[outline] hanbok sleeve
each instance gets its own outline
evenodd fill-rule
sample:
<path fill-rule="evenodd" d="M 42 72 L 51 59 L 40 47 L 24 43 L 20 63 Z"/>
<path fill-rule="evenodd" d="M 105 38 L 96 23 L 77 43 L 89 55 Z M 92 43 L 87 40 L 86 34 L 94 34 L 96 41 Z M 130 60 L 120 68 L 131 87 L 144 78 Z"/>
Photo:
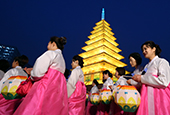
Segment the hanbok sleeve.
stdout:
<path fill-rule="evenodd" d="M 72 71 L 67 83 L 67 88 L 68 98 L 72 95 L 76 88 L 75 84 L 76 86 L 76 84 L 79 79 L 79 71 L 77 69 L 73 69 L 73 71 Z"/>
<path fill-rule="evenodd" d="M 154 71 L 153 73 L 151 72 L 148 73 L 150 74 L 147 74 L 148 72 L 148 70 L 146 74 L 147 75 L 142 75 L 141 78 L 141 82 L 148 85 L 159 88 L 165 88 L 169 85 L 170 81 L 170 69 L 169 64 L 166 60 L 162 59 L 161 61 L 157 63 L 157 67 L 155 66 L 152 68 L 156 68 L 158 72 L 157 75 L 154 75 Z"/>
<path fill-rule="evenodd" d="M 33 77 L 40 77 L 44 76 L 46 72 L 47 72 L 49 67 L 52 63 L 52 61 L 57 55 L 58 54 L 54 52 L 49 50 L 50 51 L 47 51 L 38 58 L 35 63 L 33 67 L 33 71 L 32 69 L 31 74 L 32 78 L 30 79 L 33 79 Z"/>

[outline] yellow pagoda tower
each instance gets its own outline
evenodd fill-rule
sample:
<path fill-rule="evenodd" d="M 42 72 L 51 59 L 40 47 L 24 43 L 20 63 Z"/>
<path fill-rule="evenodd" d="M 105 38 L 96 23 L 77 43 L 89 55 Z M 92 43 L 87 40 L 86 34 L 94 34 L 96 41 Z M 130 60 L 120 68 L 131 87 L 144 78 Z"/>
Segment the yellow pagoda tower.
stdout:
<path fill-rule="evenodd" d="M 120 61 L 120 60 L 125 58 L 118 53 L 122 51 L 116 46 L 120 45 L 114 41 L 117 39 L 113 36 L 115 34 L 110 30 L 113 30 L 109 27 L 110 25 L 109 23 L 105 21 L 104 16 L 104 7 L 102 10 L 102 17 L 101 21 L 97 22 L 95 27 L 92 28 L 95 30 L 91 31 L 91 35 L 87 37 L 91 40 L 84 42 L 88 45 L 81 48 L 86 51 L 78 55 L 83 58 L 84 63 L 84 67 L 82 68 L 84 75 L 85 86 L 86 85 L 91 85 L 93 80 L 93 79 L 97 79 L 100 84 L 104 83 L 102 81 L 103 77 L 102 73 L 104 70 L 108 70 L 114 75 L 115 75 L 115 71 L 116 67 L 124 67 L 128 65 Z M 116 82 L 116 78 L 117 77 L 113 76 L 113 81 Z"/>

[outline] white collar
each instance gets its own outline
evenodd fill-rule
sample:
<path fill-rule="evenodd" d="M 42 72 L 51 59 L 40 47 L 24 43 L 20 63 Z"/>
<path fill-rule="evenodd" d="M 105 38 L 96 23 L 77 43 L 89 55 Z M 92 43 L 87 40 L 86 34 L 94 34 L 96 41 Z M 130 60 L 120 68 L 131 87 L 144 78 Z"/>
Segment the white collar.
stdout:
<path fill-rule="evenodd" d="M 55 51 L 61 53 L 62 51 L 60 49 L 56 49 Z"/>
<path fill-rule="evenodd" d="M 19 66 L 14 67 L 17 68 L 21 69 L 23 67 Z"/>

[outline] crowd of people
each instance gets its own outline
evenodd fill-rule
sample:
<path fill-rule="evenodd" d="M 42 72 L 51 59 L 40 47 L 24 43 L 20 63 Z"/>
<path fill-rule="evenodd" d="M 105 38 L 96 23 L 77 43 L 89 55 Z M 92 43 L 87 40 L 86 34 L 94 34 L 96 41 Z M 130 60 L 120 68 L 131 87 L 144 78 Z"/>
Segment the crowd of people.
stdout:
<path fill-rule="evenodd" d="M 142 59 L 139 53 L 131 53 L 129 56 L 129 61 L 131 66 L 136 69 L 131 73 L 132 77 L 126 78 L 125 75 L 125 68 L 121 67 L 117 67 L 115 71 L 115 75 L 118 79 L 115 84 L 112 79 L 112 73 L 108 70 L 103 71 L 103 83 L 102 88 L 98 88 L 99 82 L 95 79 L 93 80 L 92 87 L 89 93 L 89 97 L 94 93 L 98 93 L 105 89 L 113 91 L 113 87 L 119 86 L 134 86 L 139 92 L 141 96 L 141 102 L 139 106 L 135 112 L 125 112 L 113 101 L 109 104 L 105 104 L 101 103 L 97 105 L 92 104 L 89 99 L 86 105 L 86 95 L 87 91 L 86 87 L 84 83 L 84 75 L 82 69 L 84 63 L 83 58 L 76 54 L 72 59 L 72 71 L 67 81 L 64 75 L 66 69 L 65 62 L 62 52 L 67 41 L 66 37 L 59 37 L 53 36 L 50 40 L 47 47 L 48 50 L 39 57 L 37 59 L 33 67 L 34 68 L 24 68 L 23 70 L 24 65 L 28 63 L 29 59 L 24 55 L 15 58 L 12 64 L 12 69 L 9 69 L 9 63 L 5 60 L 0 61 L 0 92 L 2 88 L 2 84 L 12 76 L 16 76 L 20 75 L 29 77 L 33 84 L 31 88 L 26 96 L 19 99 L 6 100 L 1 93 L 0 96 L 0 115 L 133 115 L 170 115 L 170 89 L 169 85 L 170 81 L 170 69 L 168 61 L 160 57 L 161 50 L 159 46 L 152 41 L 148 41 L 142 44 L 141 49 L 143 54 L 145 58 L 149 59 L 148 63 L 145 67 L 141 67 Z"/>

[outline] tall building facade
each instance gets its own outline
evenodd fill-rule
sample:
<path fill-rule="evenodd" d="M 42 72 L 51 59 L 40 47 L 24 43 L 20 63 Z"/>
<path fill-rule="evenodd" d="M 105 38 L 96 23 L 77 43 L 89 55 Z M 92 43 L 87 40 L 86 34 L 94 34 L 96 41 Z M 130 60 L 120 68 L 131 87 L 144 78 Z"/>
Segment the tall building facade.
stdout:
<path fill-rule="evenodd" d="M 93 79 L 97 79 L 100 84 L 102 84 L 103 74 L 101 73 L 105 70 L 108 70 L 114 75 L 115 75 L 115 71 L 116 67 L 124 67 L 128 65 L 119 60 L 125 59 L 124 58 L 123 56 L 118 53 L 122 51 L 122 50 L 118 48 L 119 43 L 115 42 L 116 38 L 115 39 L 114 34 L 111 30 L 110 25 L 109 23 L 105 21 L 104 16 L 104 7 L 102 10 L 102 16 L 101 21 L 97 22 L 95 27 L 93 27 L 94 30 L 92 31 L 90 36 L 87 37 L 91 40 L 89 40 L 85 42 L 87 45 L 81 48 L 86 52 L 84 52 L 78 55 L 82 57 L 83 57 L 84 62 L 84 66 L 82 69 L 84 73 L 84 77 L 85 85 L 91 85 L 93 80 Z M 113 81 L 116 82 L 117 80 L 118 79 L 114 76 L 113 76 Z"/>
<path fill-rule="evenodd" d="M 0 44 L 0 59 L 4 59 L 8 61 L 9 61 L 10 64 L 12 64 L 14 58 L 21 55 L 20 54 L 20 53 L 16 47 L 6 45 Z"/>

